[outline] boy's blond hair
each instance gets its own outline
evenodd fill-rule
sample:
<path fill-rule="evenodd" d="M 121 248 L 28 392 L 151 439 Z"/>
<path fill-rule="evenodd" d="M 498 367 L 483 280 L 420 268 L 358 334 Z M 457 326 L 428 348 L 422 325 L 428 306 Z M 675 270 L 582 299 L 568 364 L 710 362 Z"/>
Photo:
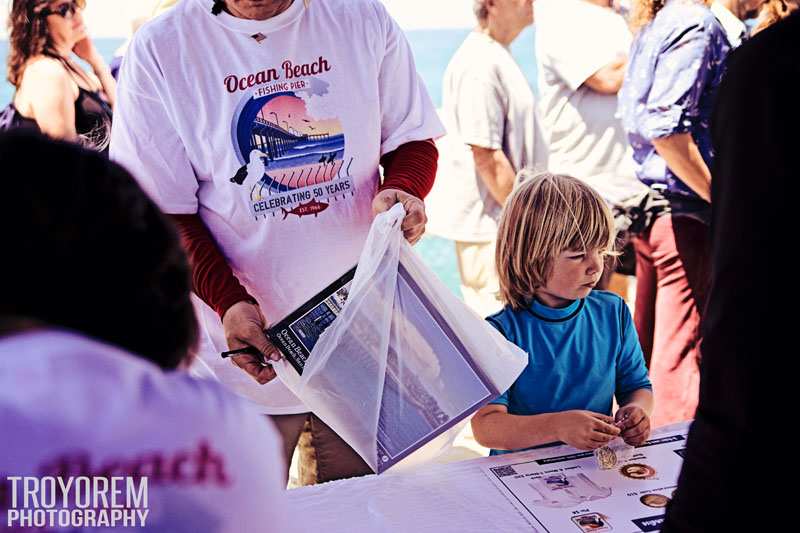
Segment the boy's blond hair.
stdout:
<path fill-rule="evenodd" d="M 547 173 L 539 174 L 529 178 L 530 172 L 523 171 L 520 176 L 522 183 L 509 198 L 500 219 L 496 252 L 496 264 L 499 277 L 501 301 L 515 309 L 523 308 L 529 305 L 538 289 L 545 285 L 552 272 L 553 262 L 558 255 L 567 250 L 591 251 L 599 248 L 612 255 L 615 236 L 613 217 L 605 202 L 591 187 L 572 177 Z"/>

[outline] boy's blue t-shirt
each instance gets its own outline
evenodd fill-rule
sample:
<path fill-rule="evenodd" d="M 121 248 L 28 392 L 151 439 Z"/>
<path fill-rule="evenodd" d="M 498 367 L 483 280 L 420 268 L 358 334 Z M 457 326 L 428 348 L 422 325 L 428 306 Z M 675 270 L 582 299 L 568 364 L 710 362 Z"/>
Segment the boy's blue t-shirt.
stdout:
<path fill-rule="evenodd" d="M 575 301 L 565 308 L 551 308 L 535 301 L 526 309 L 515 311 L 508 307 L 486 319 L 509 340 L 527 352 L 529 357 L 527 366 L 508 391 L 491 403 L 506 405 L 510 414 L 531 415 L 578 409 L 611 415 L 613 396 L 619 402 L 628 394 L 638 389 L 651 388 L 640 343 L 627 306 L 622 298 L 610 292 L 594 290 L 584 299 Z"/>

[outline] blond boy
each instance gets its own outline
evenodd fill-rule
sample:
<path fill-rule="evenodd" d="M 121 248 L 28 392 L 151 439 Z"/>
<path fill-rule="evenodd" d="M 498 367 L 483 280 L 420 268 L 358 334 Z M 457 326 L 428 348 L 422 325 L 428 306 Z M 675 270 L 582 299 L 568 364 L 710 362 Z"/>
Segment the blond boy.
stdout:
<path fill-rule="evenodd" d="M 580 449 L 595 449 L 619 435 L 632 446 L 644 442 L 650 431 L 649 416 L 653 406 L 651 387 L 638 338 L 625 302 L 614 294 L 593 289 L 602 275 L 604 258 L 613 252 L 613 219 L 603 199 L 588 186 L 569 176 L 542 174 L 525 181 L 511 196 L 500 221 L 496 258 L 504 310 L 486 319 L 507 338 L 528 352 L 529 364 L 510 389 L 475 415 L 472 425 L 476 439 L 495 454 L 560 441 Z M 621 407 L 612 418 L 612 402 L 614 395 Z"/>

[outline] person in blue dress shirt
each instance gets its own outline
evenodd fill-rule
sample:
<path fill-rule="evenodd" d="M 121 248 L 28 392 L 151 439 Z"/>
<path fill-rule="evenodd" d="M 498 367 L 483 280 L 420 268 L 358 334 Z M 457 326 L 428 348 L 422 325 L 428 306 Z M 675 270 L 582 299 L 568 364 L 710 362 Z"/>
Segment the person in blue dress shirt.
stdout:
<path fill-rule="evenodd" d="M 714 157 L 710 135 L 711 115 L 718 87 L 723 77 L 726 59 L 731 49 L 725 31 L 704 0 L 636 0 L 633 4 L 631 23 L 637 30 L 631 50 L 629 64 L 620 94 L 620 109 L 624 127 L 633 150 L 638 179 L 665 196 L 670 208 L 659 216 L 633 240 L 637 261 L 637 290 L 635 322 L 654 386 L 656 406 L 652 421 L 656 426 L 694 418 L 698 399 L 700 330 L 709 286 L 709 237 L 711 167 Z"/>

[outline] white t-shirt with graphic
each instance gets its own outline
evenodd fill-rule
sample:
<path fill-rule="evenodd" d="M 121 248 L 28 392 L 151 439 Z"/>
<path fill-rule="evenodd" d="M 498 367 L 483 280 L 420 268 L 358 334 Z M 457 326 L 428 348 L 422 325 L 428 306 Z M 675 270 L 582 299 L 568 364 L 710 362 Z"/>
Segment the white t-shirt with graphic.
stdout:
<path fill-rule="evenodd" d="M 536 4 L 536 51 L 540 74 L 539 81 L 541 97 L 539 101 L 543 128 L 546 133 L 550 150 L 550 171 L 571 175 L 586 182 L 593 187 L 609 202 L 618 203 L 644 188 L 636 178 L 631 151 L 617 111 L 618 103 L 617 96 L 598 93 L 584 85 L 585 81 L 603 67 L 629 52 L 632 37 L 624 19 L 609 8 L 602 7 L 585 0 L 538 0 Z"/>
<path fill-rule="evenodd" d="M 211 15 L 212 0 L 187 0 L 145 26 L 136 34 L 122 65 L 112 138 L 111 157 L 126 166 L 165 212 L 175 214 L 199 213 L 241 282 L 258 301 L 269 323 L 277 322 L 356 264 L 372 218 L 371 204 L 379 182 L 379 157 L 407 142 L 439 137 L 444 131 L 416 70 L 409 46 L 398 26 L 378 0 L 316 0 L 307 7 L 297 0 L 282 14 L 265 21 L 238 19 L 224 12 Z M 203 305 L 202 321 L 214 348 L 203 355 L 203 369 L 275 415 L 308 410 L 277 380 L 263 387 L 218 355 L 226 349 L 219 318 Z"/>
<path fill-rule="evenodd" d="M 62 477 L 66 483 L 68 477 L 147 477 L 149 513 L 144 531 L 171 533 L 196 530 L 213 533 L 239 533 L 247 531 L 286 532 L 287 520 L 282 441 L 274 427 L 246 403 L 217 384 L 195 380 L 181 372 L 166 373 L 153 364 L 118 348 L 65 331 L 43 330 L 0 337 L 0 523 L 6 524 L 6 511 L 12 507 L 12 483 L 7 477 Z M 21 481 L 17 481 L 18 509 L 22 504 Z"/>

